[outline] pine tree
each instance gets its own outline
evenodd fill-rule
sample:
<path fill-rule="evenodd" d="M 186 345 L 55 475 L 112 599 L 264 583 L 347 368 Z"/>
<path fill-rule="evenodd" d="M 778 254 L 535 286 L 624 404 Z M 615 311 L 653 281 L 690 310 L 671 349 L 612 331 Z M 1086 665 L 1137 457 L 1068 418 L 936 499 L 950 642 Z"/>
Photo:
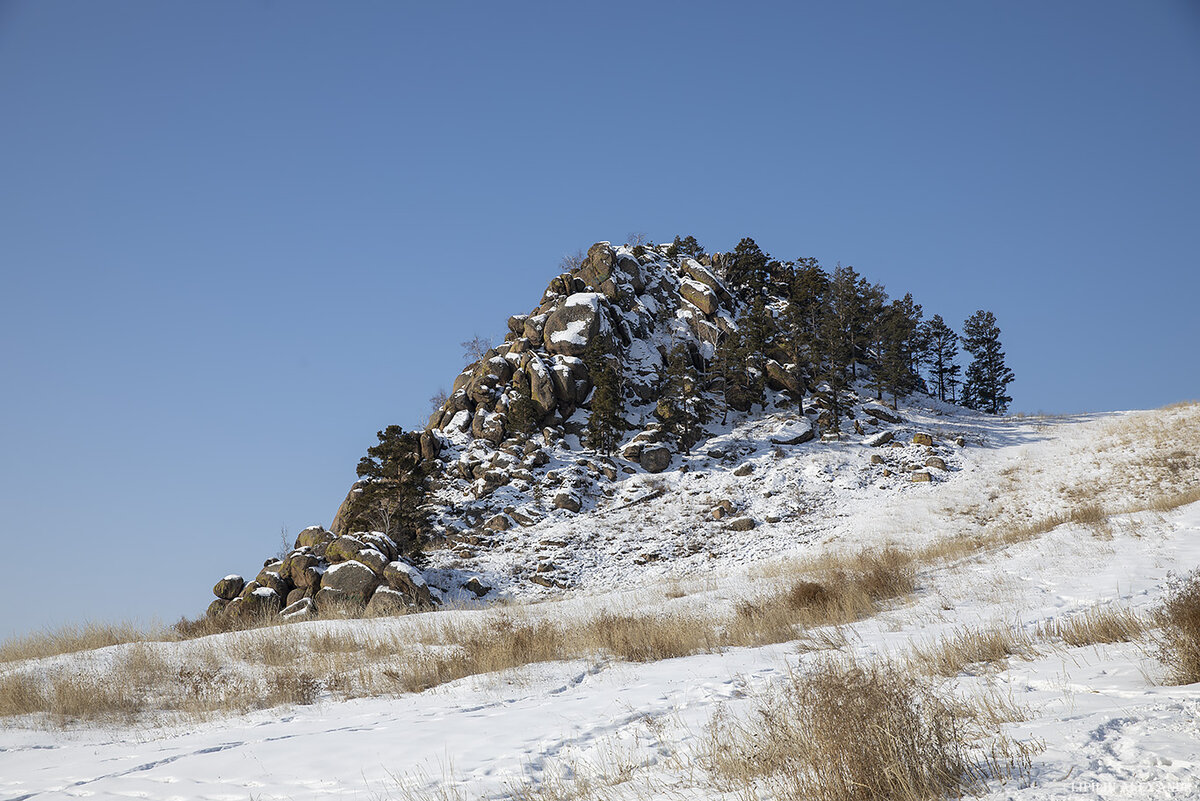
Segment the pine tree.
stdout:
<path fill-rule="evenodd" d="M 605 455 L 610 455 L 619 443 L 626 426 L 623 416 L 624 408 L 624 396 L 621 367 L 617 358 L 609 354 L 607 343 L 597 336 L 588 346 L 582 357 L 588 370 L 594 388 L 590 398 L 590 411 L 584 439 L 585 446 Z"/>
<path fill-rule="evenodd" d="M 839 300 L 835 298 L 831 288 L 820 320 L 819 337 L 823 344 L 823 356 L 817 377 L 825 386 L 819 395 L 830 415 L 833 431 L 840 434 L 840 418 L 848 402 L 846 397 L 852 381 L 851 366 L 854 360 L 853 339 L 846 335 L 846 318 L 838 307 Z"/>
<path fill-rule="evenodd" d="M 765 289 L 769 280 L 768 264 L 769 258 L 752 238 L 747 237 L 740 240 L 733 253 L 727 272 L 727 280 L 736 289 L 760 295 Z"/>
<path fill-rule="evenodd" d="M 915 368 L 921 312 L 920 305 L 914 303 L 911 294 L 907 294 L 903 299 L 895 300 L 883 310 L 880 326 L 883 332 L 882 357 L 876 369 L 879 384 L 893 395 L 893 406 L 897 405 L 899 397 L 908 395 L 920 386 L 920 378 Z"/>
<path fill-rule="evenodd" d="M 946 401 L 948 388 L 953 399 L 953 387 L 962 368 L 954 362 L 958 352 L 958 336 L 944 321 L 940 315 L 935 315 L 922 326 L 922 360 L 929 368 L 931 382 L 936 391 L 939 400 Z"/>
<path fill-rule="evenodd" d="M 352 529 L 381 531 L 389 536 L 405 551 L 414 551 L 420 547 L 425 514 L 421 508 L 425 497 L 425 471 L 420 454 L 420 435 L 416 432 L 406 432 L 398 425 L 390 425 L 385 430 L 377 432 L 378 444 L 370 447 L 357 466 L 357 475 L 365 481 L 352 508 L 349 524 Z"/>
<path fill-rule="evenodd" d="M 964 349 L 974 358 L 967 368 L 963 394 L 963 404 L 971 408 L 995 414 L 1004 413 L 1012 399 L 1006 392 L 1007 385 L 1015 379 L 1014 373 L 1005 364 L 1005 357 L 999 338 L 1000 330 L 991 311 L 979 310 L 964 322 L 962 341 Z"/>
<path fill-rule="evenodd" d="M 663 422 L 665 430 L 677 439 L 684 453 L 690 453 L 690 448 L 698 439 L 701 427 L 711 419 L 712 413 L 711 403 L 703 392 L 703 377 L 694 362 L 692 354 L 685 344 L 679 343 L 673 347 L 668 356 L 666 373 L 655 415 Z"/>
<path fill-rule="evenodd" d="M 668 247 L 667 252 L 667 256 L 671 258 L 676 258 L 682 256 L 698 259 L 705 254 L 705 250 L 698 242 L 695 237 L 690 235 L 681 239 L 677 234 L 673 241 Z"/>

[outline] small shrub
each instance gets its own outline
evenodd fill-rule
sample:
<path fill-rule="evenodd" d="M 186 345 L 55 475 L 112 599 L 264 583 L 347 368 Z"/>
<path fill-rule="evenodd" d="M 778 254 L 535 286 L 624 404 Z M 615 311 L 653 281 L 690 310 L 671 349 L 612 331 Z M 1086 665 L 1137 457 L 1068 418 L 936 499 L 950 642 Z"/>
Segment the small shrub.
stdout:
<path fill-rule="evenodd" d="M 864 664 L 845 659 L 825 659 L 810 672 L 794 676 L 782 693 L 760 705 L 751 721 L 740 724 L 718 717 L 710 729 L 709 768 L 717 777 L 757 798 L 759 789 L 766 789 L 774 798 L 822 801 L 855 801 L 938 798 L 978 789 L 984 770 L 971 756 L 973 722 L 937 695 L 932 684 L 890 663 Z"/>
<path fill-rule="evenodd" d="M 1167 581 L 1165 598 L 1157 609 L 1155 615 L 1160 628 L 1157 640 L 1159 658 L 1168 669 L 1168 680 L 1175 685 L 1193 684 L 1200 681 L 1200 569 L 1185 575 L 1170 574 Z"/>

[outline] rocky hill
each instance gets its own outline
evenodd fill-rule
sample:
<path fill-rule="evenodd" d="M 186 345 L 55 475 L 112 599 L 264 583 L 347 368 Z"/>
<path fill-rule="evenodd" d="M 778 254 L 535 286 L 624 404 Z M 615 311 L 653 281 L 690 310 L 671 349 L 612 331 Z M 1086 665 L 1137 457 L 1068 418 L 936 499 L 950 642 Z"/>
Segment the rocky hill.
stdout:
<path fill-rule="evenodd" d="M 732 254 L 680 253 L 678 246 L 618 246 L 594 244 L 577 268 L 553 278 L 535 308 L 509 318 L 507 339 L 461 372 L 447 398 L 412 442 L 422 489 L 419 537 L 427 543 L 423 554 L 407 554 L 403 537 L 358 531 L 366 481 L 357 481 L 329 526 L 304 529 L 286 557 L 268 560 L 252 582 L 232 575 L 217 583 L 208 616 L 233 623 L 279 613 L 289 619 L 346 614 L 395 614 L 453 599 L 462 600 L 563 590 L 631 570 L 698 569 L 717 553 L 776 553 L 808 535 L 796 523 L 819 507 L 840 486 L 887 490 L 940 481 L 956 468 L 956 449 L 966 443 L 962 430 L 937 432 L 928 424 L 954 407 L 924 397 L 919 422 L 870 397 L 867 369 L 856 365 L 843 392 L 811 380 L 780 343 L 768 346 L 760 363 L 761 395 L 755 404 L 730 396 L 715 369 L 720 342 L 737 332 L 750 298 L 730 280 Z M 621 428 L 609 456 L 586 447 L 597 352 L 617 357 Z M 663 393 L 672 353 L 682 354 L 702 383 L 693 391 L 714 413 L 685 437 L 667 425 Z M 758 296 L 770 319 L 783 319 L 789 304 L 776 283 L 765 282 Z M 802 414 L 798 402 L 807 388 L 811 396 Z M 645 519 L 652 502 L 655 520 Z"/>

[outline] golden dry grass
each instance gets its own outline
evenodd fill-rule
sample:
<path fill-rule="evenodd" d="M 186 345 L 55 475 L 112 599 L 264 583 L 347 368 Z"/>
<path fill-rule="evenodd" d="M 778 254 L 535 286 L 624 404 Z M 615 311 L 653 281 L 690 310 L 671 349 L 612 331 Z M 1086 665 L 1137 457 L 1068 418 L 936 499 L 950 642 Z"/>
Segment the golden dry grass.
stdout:
<path fill-rule="evenodd" d="M 162 629 L 148 628 L 129 623 L 104 624 L 100 623 L 86 623 L 11 638 L 0 643 L 0 663 L 37 659 L 77 652 L 88 651 L 119 644 L 171 640 L 177 638 L 170 632 Z"/>
<path fill-rule="evenodd" d="M 1039 633 L 1041 637 L 1060 640 L 1069 647 L 1081 647 L 1100 644 L 1137 641 L 1151 628 L 1151 623 L 1128 608 L 1113 606 L 1103 606 L 1055 620 L 1043 627 Z"/>
<path fill-rule="evenodd" d="M 865 801 L 884 798 L 906 801 L 957 796 L 980 789 L 984 780 L 997 774 L 1015 775 L 1028 769 L 1028 753 L 1010 743 L 1001 744 L 997 730 L 985 731 L 988 720 L 974 714 L 970 705 L 948 701 L 941 687 L 893 662 L 863 663 L 841 657 L 820 660 L 811 671 L 793 676 L 781 692 L 763 701 L 748 720 L 738 721 L 719 715 L 710 726 L 706 763 L 720 789 L 755 799 L 765 794 L 775 798 L 820 801 Z"/>
<path fill-rule="evenodd" d="M 1184 576 L 1173 576 L 1169 582 L 1164 599 L 1155 611 L 1155 621 L 1160 625 L 1156 641 L 1159 659 L 1167 669 L 1167 679 L 1170 683 L 1181 685 L 1200 682 L 1200 571 L 1194 571 Z"/>
<path fill-rule="evenodd" d="M 907 659 L 908 665 L 914 670 L 931 675 L 951 677 L 970 672 L 968 668 L 975 667 L 997 669 L 1007 662 L 1009 657 L 1032 658 L 1037 652 L 1034 640 L 1020 629 L 1008 626 L 996 626 L 982 629 L 961 628 L 934 643 L 913 646 Z"/>

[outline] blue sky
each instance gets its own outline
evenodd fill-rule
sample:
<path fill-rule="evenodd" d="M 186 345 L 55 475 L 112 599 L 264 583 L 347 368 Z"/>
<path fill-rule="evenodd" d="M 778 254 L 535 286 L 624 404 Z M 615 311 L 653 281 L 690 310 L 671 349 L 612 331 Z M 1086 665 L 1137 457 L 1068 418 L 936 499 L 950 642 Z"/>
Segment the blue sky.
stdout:
<path fill-rule="evenodd" d="M 1015 374 L 1013 410 L 1058 412 L 1150 407 L 1197 396 L 1200 197 L 1200 15 L 1196 2 L 627 3 L 157 2 L 0 1 L 0 501 L 8 563 L 0 636 L 86 619 L 173 619 L 203 611 L 212 582 L 228 572 L 252 573 L 277 546 L 280 532 L 330 520 L 376 430 L 392 423 L 414 428 L 461 367 L 461 341 L 477 333 L 499 339 L 507 316 L 533 307 L 563 254 L 640 230 L 659 241 L 690 232 L 711 250 L 729 249 L 747 234 L 775 256 L 845 263 L 957 325 L 979 307 L 995 312 Z"/>

